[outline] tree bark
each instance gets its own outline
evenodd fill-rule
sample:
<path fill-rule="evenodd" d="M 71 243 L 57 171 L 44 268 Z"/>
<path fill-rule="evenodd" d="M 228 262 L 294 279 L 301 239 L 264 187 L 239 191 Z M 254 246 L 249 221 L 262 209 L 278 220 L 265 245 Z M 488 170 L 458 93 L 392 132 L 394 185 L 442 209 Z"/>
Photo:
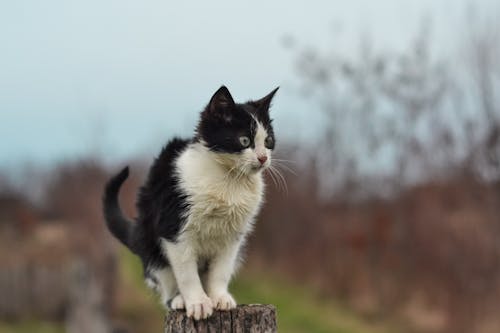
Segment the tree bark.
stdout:
<path fill-rule="evenodd" d="M 251 305 L 239 305 L 237 308 L 230 311 L 215 311 L 211 317 L 205 320 L 196 321 L 186 316 L 184 311 L 170 311 L 166 316 L 164 333 L 227 333 L 272 333 L 277 332 L 276 317 L 276 311 L 274 306 L 270 305 L 263 305 L 253 304 Z"/>

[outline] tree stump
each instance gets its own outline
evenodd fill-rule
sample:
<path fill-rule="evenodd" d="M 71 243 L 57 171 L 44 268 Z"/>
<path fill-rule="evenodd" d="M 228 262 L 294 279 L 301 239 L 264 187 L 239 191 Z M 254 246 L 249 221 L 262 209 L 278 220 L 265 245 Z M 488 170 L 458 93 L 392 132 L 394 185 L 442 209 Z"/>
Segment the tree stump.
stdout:
<path fill-rule="evenodd" d="M 186 316 L 184 311 L 171 311 L 167 314 L 165 322 L 165 333 L 223 333 L 227 332 L 236 333 L 272 333 L 277 332 L 276 317 L 276 311 L 274 306 L 270 305 L 263 305 L 254 304 L 250 305 L 240 305 L 235 309 L 228 311 L 215 311 L 211 317 L 205 320 L 196 321 Z"/>

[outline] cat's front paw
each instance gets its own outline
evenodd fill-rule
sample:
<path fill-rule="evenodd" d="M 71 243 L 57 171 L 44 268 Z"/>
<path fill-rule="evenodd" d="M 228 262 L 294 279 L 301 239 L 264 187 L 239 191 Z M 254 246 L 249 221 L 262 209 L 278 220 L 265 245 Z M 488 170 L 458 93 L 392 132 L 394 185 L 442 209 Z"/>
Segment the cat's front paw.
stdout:
<path fill-rule="evenodd" d="M 236 308 L 237 304 L 233 297 L 226 291 L 211 296 L 212 302 L 216 310 L 230 310 Z"/>
<path fill-rule="evenodd" d="M 186 315 L 196 320 L 205 319 L 211 316 L 213 312 L 213 305 L 211 299 L 205 295 L 193 300 L 185 300 Z"/>
<path fill-rule="evenodd" d="M 176 310 L 180 310 L 185 309 L 185 304 L 183 296 L 180 294 L 178 294 L 168 301 L 167 305 L 169 309 Z"/>

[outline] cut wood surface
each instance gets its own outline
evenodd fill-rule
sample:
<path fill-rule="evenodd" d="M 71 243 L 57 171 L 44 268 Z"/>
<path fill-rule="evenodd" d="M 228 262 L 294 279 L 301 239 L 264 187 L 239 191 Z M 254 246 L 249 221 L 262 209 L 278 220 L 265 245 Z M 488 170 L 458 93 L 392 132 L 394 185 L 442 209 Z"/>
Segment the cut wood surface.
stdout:
<path fill-rule="evenodd" d="M 165 322 L 165 333 L 179 333 L 183 332 L 190 333 L 223 333 L 227 332 L 236 333 L 270 333 L 277 332 L 276 315 L 275 307 L 271 305 L 265 305 L 254 304 L 250 305 L 240 305 L 235 309 L 228 311 L 217 311 L 209 318 L 205 320 L 196 321 L 186 316 L 184 311 L 171 311 L 167 314 Z"/>

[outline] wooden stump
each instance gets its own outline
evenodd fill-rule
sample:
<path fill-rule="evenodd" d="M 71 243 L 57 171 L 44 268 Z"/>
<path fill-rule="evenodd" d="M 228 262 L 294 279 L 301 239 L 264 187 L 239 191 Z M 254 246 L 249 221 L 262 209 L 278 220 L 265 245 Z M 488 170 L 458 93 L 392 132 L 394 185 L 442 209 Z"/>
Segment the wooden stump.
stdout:
<path fill-rule="evenodd" d="M 167 314 L 165 322 L 165 333 L 223 333 L 227 332 L 236 333 L 272 333 L 277 332 L 275 307 L 271 305 L 239 305 L 237 308 L 230 311 L 217 311 L 209 318 L 205 320 L 196 321 L 186 316 L 184 311 L 171 311 Z"/>

